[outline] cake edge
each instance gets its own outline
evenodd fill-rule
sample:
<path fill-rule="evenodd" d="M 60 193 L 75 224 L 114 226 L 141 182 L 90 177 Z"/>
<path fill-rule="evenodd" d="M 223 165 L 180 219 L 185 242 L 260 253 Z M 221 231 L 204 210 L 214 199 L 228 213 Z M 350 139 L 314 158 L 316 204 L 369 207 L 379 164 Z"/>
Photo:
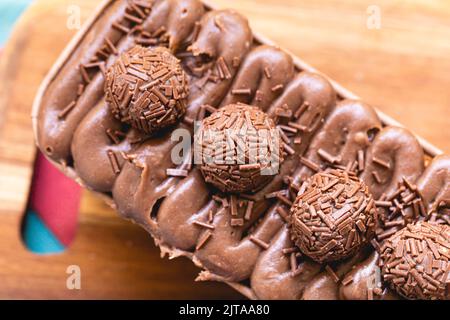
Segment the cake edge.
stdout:
<path fill-rule="evenodd" d="M 76 48 L 86 35 L 88 30 L 92 27 L 109 6 L 113 4 L 114 0 L 102 0 L 89 18 L 72 38 L 63 50 L 41 83 L 36 94 L 32 107 L 31 117 L 32 121 L 32 128 L 35 139 L 36 146 L 41 149 L 36 138 L 38 135 L 38 116 L 42 101 L 44 95 L 49 86 L 61 70 Z M 314 68 L 289 50 L 285 48 L 282 49 L 291 56 L 293 60 L 295 68 L 299 71 L 309 71 L 320 75 L 329 81 L 336 92 L 339 99 L 344 99 L 361 100 L 361 98 L 326 75 Z M 69 178 L 77 182 L 80 186 L 89 190 L 104 201 L 112 208 L 116 211 L 116 206 L 113 199 L 106 194 L 92 190 L 83 183 L 73 168 L 62 164 L 51 159 L 44 153 L 43 153 L 47 159 L 51 163 Z M 171 248 L 161 243 L 151 235 L 157 245 L 160 249 L 162 257 L 168 254 L 170 258 L 184 256 L 188 258 L 198 267 L 203 268 L 193 257 L 192 253 L 185 251 Z M 246 297 L 253 300 L 257 299 L 251 288 L 240 283 L 223 280 L 217 277 L 216 281 L 225 283 Z M 443 154 L 443 151 L 412 131 L 411 131 L 418 140 L 426 155 L 433 158 L 438 155 Z M 383 126 L 396 126 L 406 128 L 406 127 L 377 108 L 373 107 L 377 114 Z M 258 44 L 264 44 L 279 47 L 275 42 L 263 35 L 252 30 L 253 36 L 253 41 Z M 207 10 L 215 10 L 219 7 L 208 0 L 201 0 Z"/>

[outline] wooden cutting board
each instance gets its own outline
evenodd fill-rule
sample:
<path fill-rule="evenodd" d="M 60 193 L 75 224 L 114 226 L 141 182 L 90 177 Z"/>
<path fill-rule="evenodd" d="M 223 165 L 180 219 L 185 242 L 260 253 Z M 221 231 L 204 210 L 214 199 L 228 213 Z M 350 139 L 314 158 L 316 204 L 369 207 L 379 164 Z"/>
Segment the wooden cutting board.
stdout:
<path fill-rule="evenodd" d="M 192 282 L 198 271 L 187 259 L 162 260 L 149 235 L 138 227 L 120 219 L 116 213 L 87 191 L 83 193 L 78 234 L 72 246 L 62 254 L 51 256 L 37 256 L 25 250 L 20 237 L 21 220 L 26 205 L 35 150 L 31 128 L 30 109 L 37 88 L 45 74 L 76 30 L 68 29 L 68 19 L 76 5 L 80 10 L 82 22 L 88 17 L 98 2 L 91 0 L 36 0 L 20 20 L 0 59 L 0 298 L 193 298 L 240 298 L 238 294 L 223 284 Z M 248 17 L 253 28 L 301 57 L 351 90 L 445 151 L 450 153 L 450 91 L 448 87 L 450 83 L 450 3 L 446 1 L 417 0 L 413 1 L 387 0 L 376 0 L 378 7 L 373 7 L 371 0 L 342 1 L 338 0 L 243 0 L 237 1 L 213 0 L 220 7 L 233 7 Z M 82 290 L 68 290 L 66 286 L 68 265 L 80 265 L 82 274 Z M 380 29 L 367 28 L 367 23 L 380 16 Z"/>

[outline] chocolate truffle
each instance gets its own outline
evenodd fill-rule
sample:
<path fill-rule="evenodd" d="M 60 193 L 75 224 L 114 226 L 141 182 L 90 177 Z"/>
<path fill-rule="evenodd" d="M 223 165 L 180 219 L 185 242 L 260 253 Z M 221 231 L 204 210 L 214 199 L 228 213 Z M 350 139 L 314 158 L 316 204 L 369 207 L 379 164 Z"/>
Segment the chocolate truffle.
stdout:
<path fill-rule="evenodd" d="M 291 235 L 293 240 L 303 253 L 319 263 L 323 263 L 343 259 L 352 255 L 358 251 L 362 245 L 368 242 L 373 235 L 375 226 L 374 214 L 376 209 L 372 195 L 368 192 L 368 187 L 356 176 L 345 171 L 336 169 L 331 169 L 324 172 L 320 172 L 314 175 L 305 182 L 306 185 L 301 188 L 291 209 L 290 223 Z"/>
<path fill-rule="evenodd" d="M 205 181 L 215 186 L 223 192 L 254 192 L 260 189 L 270 181 L 279 171 L 279 165 L 283 161 L 282 146 L 274 122 L 262 111 L 256 107 L 243 104 L 231 104 L 216 111 L 208 117 L 204 119 L 195 137 L 195 162 L 199 165 Z"/>
<path fill-rule="evenodd" d="M 427 299 L 431 300 L 442 299 L 450 299 L 449 285 L 450 257 L 450 227 L 446 225 L 441 225 L 425 222 L 419 222 L 414 224 L 410 224 L 405 228 L 399 231 L 384 242 L 380 249 L 380 265 L 383 277 L 390 285 L 394 289 L 402 296 L 409 299 Z"/>
<path fill-rule="evenodd" d="M 150 48 L 145 48 L 141 46 L 136 46 L 122 54 L 117 60 L 107 71 L 106 75 L 105 90 L 106 100 L 112 112 L 116 118 L 147 134 L 152 134 L 163 128 L 174 124 L 185 112 L 188 93 L 187 77 L 178 60 L 168 49 L 162 47 Z"/>

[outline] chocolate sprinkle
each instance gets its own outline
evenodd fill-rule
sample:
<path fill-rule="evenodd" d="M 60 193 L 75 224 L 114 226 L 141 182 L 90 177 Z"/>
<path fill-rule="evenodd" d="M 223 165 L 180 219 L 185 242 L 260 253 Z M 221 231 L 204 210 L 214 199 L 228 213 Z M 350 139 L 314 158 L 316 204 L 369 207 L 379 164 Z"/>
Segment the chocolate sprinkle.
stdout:
<path fill-rule="evenodd" d="M 259 239 L 252 235 L 252 236 L 249 237 L 250 242 L 251 241 L 262 248 L 262 249 L 267 250 L 269 248 L 269 244 Z"/>
<path fill-rule="evenodd" d="M 327 266 L 326 264 L 325 269 L 327 272 L 332 278 L 335 283 L 338 283 L 340 280 L 339 276 L 338 276 L 332 268 L 328 265 Z"/>
<path fill-rule="evenodd" d="M 76 101 L 71 101 L 64 109 L 59 112 L 58 117 L 60 119 L 61 119 L 65 118 L 76 105 Z"/>
<path fill-rule="evenodd" d="M 194 221 L 193 223 L 198 226 L 202 227 L 212 230 L 216 229 L 215 228 L 215 226 L 211 224 L 199 221 Z"/>
<path fill-rule="evenodd" d="M 131 30 L 128 28 L 117 22 L 114 22 L 112 25 L 112 27 L 126 34 L 130 33 Z"/>
<path fill-rule="evenodd" d="M 114 151 L 110 150 L 108 150 L 107 153 L 112 169 L 115 174 L 119 174 L 121 171 L 121 169 L 116 155 Z"/>
<path fill-rule="evenodd" d="M 196 246 L 196 250 L 199 250 L 205 246 L 207 242 L 212 236 L 213 235 L 211 231 L 209 230 L 208 230 L 201 236 Z"/>
<path fill-rule="evenodd" d="M 106 133 L 111 140 L 114 144 L 118 144 L 120 143 L 120 139 L 118 137 L 116 132 L 109 128 L 107 130 L 106 128 Z"/>
<path fill-rule="evenodd" d="M 432 208 L 430 211 L 426 211 L 424 203 L 417 187 L 404 176 L 397 189 L 388 197 L 385 197 L 375 202 L 378 208 L 377 213 L 377 225 L 376 234 L 379 241 L 385 240 L 396 232 L 414 221 L 418 221 L 429 220 L 436 223 L 442 224 L 446 224 L 445 219 L 439 219 L 443 216 L 433 217 Z"/>
<path fill-rule="evenodd" d="M 316 172 L 320 171 L 320 166 L 312 161 L 302 156 L 300 156 L 300 163 L 301 163 L 313 171 Z"/>
<path fill-rule="evenodd" d="M 246 210 L 244 218 L 246 220 L 250 220 L 252 213 L 253 209 L 254 201 L 248 201 L 247 204 Z"/>
<path fill-rule="evenodd" d="M 348 275 L 342 280 L 342 284 L 345 286 L 346 286 L 353 282 L 353 277 L 352 275 Z"/>
<path fill-rule="evenodd" d="M 340 163 L 341 159 L 338 157 L 336 157 L 328 153 L 326 150 L 319 148 L 317 151 L 317 153 L 320 157 L 326 161 L 331 164 L 335 164 Z"/>
<path fill-rule="evenodd" d="M 241 218 L 232 218 L 230 222 L 230 225 L 233 227 L 239 227 L 244 225 L 244 220 Z"/>

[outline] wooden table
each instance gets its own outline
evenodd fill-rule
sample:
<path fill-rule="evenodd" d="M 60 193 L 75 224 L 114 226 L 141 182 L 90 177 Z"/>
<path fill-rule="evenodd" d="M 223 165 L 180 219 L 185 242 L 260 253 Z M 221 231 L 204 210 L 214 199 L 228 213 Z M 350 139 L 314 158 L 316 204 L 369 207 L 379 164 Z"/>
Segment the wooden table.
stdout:
<path fill-rule="evenodd" d="M 35 150 L 30 122 L 30 108 L 39 83 L 64 46 L 76 30 L 69 30 L 66 25 L 68 5 L 79 5 L 83 22 L 89 16 L 98 1 L 86 0 L 36 0 L 20 20 L 0 59 L 0 298 L 240 298 L 238 294 L 222 284 L 192 282 L 198 270 L 186 259 L 162 260 L 150 237 L 138 227 L 122 220 L 110 209 L 87 191 L 83 193 L 78 234 L 72 246 L 63 254 L 51 256 L 36 256 L 25 249 L 20 239 L 20 225 L 27 198 Z M 373 0 L 344 1 L 340 0 L 242 0 L 238 1 L 212 0 L 220 7 L 233 7 L 248 17 L 253 28 L 301 57 L 351 90 L 445 151 L 450 153 L 450 92 L 448 88 L 450 81 L 450 3 L 446 1 L 417 0 L 413 1 L 389 0 L 378 0 L 376 8 L 371 7 Z M 66 290 L 66 267 L 73 264 L 80 265 L 82 272 L 82 290 Z M 380 11 L 381 29 L 367 29 L 367 20 L 376 10 Z"/>

